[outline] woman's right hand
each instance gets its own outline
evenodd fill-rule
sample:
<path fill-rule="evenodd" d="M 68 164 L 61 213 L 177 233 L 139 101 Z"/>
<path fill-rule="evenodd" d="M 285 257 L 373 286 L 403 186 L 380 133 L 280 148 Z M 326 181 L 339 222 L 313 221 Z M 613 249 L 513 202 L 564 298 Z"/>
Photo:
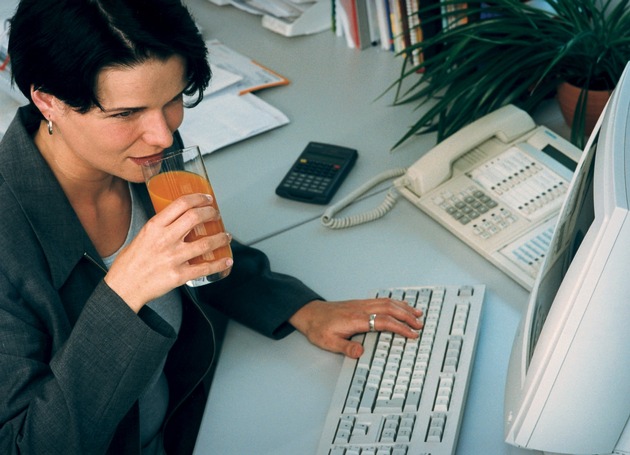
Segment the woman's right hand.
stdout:
<path fill-rule="evenodd" d="M 211 196 L 203 194 L 191 194 L 180 197 L 148 221 L 129 245 L 122 249 L 105 277 L 105 281 L 136 313 L 148 302 L 193 279 L 223 271 L 232 265 L 232 259 L 224 259 L 196 264 L 189 264 L 189 260 L 229 244 L 231 238 L 230 234 L 221 233 L 190 242 L 183 241 L 187 234 L 196 226 L 202 223 L 220 218 L 218 211 L 211 206 Z"/>

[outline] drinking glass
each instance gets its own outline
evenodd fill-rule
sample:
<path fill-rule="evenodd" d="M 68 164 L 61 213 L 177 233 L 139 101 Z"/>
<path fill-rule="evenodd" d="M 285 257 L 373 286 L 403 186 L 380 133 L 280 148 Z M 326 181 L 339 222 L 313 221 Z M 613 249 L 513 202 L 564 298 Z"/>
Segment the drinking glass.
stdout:
<path fill-rule="evenodd" d="M 218 207 L 213 189 L 208 178 L 202 155 L 197 146 L 191 146 L 171 154 L 165 155 L 158 159 L 148 161 L 142 165 L 143 174 L 153 206 L 158 213 L 179 197 L 186 194 L 199 193 L 212 195 L 212 205 L 218 212 Z M 206 222 L 197 226 L 187 234 L 184 241 L 193 241 L 202 237 L 225 232 L 223 221 L 219 219 Z M 231 247 L 227 245 L 188 261 L 194 264 L 232 257 Z M 199 286 L 215 282 L 229 275 L 231 267 L 213 274 L 188 281 L 187 285 L 193 287 Z"/>

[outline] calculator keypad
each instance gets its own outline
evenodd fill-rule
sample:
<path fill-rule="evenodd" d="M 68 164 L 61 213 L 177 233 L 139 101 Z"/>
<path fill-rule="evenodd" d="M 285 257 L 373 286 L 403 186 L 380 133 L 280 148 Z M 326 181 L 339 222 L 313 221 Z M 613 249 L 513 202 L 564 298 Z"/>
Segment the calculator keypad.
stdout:
<path fill-rule="evenodd" d="M 323 193 L 331 182 L 335 174 L 340 170 L 341 166 L 338 164 L 327 163 L 314 160 L 301 159 L 298 163 L 285 179 L 282 186 L 289 189 L 320 194 Z"/>

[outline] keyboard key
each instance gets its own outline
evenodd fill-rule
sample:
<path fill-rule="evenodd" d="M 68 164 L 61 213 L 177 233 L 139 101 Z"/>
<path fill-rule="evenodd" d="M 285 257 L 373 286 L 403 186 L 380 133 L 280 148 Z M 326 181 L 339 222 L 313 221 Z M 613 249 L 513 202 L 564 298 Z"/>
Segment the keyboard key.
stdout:
<path fill-rule="evenodd" d="M 435 428 L 431 427 L 428 432 L 426 440 L 428 442 L 441 442 L 442 438 L 442 430 L 439 428 Z"/>
<path fill-rule="evenodd" d="M 385 443 L 393 443 L 395 440 L 396 434 L 396 430 L 392 429 L 384 429 L 384 430 L 381 437 L 380 442 Z"/>
<path fill-rule="evenodd" d="M 355 397 L 349 397 L 346 401 L 345 406 L 343 410 L 344 413 L 348 414 L 357 413 L 360 403 L 360 399 Z"/>
<path fill-rule="evenodd" d="M 362 413 L 366 413 L 371 412 L 375 403 L 378 392 L 378 388 L 370 384 L 365 390 L 359 406 L 358 412 Z"/>
<path fill-rule="evenodd" d="M 402 409 L 406 412 L 414 412 L 418 410 L 419 405 L 422 394 L 421 387 L 416 389 L 411 389 L 407 395 L 405 402 L 404 409 Z"/>
<path fill-rule="evenodd" d="M 351 433 L 349 430 L 340 428 L 337 432 L 334 441 L 334 443 L 338 444 L 341 443 L 345 443 L 349 442 Z"/>
<path fill-rule="evenodd" d="M 436 399 L 433 410 L 437 412 L 447 412 L 448 410 L 449 403 L 450 399 L 448 396 L 438 396 Z"/>
<path fill-rule="evenodd" d="M 459 289 L 458 294 L 459 296 L 464 297 L 470 297 L 472 296 L 474 291 L 474 287 L 470 286 L 463 286 Z"/>
<path fill-rule="evenodd" d="M 404 403 L 404 398 L 394 398 L 387 400 L 381 400 L 377 402 L 374 410 L 381 413 L 402 412 L 403 407 Z"/>
<path fill-rule="evenodd" d="M 393 290 L 390 294 L 390 297 L 395 300 L 403 301 L 404 299 L 404 290 L 400 289 L 395 289 L 397 290 Z"/>
<path fill-rule="evenodd" d="M 427 435 L 427 442 L 441 442 L 446 422 L 446 414 L 442 413 L 435 413 L 431 418 L 429 425 L 429 429 Z"/>

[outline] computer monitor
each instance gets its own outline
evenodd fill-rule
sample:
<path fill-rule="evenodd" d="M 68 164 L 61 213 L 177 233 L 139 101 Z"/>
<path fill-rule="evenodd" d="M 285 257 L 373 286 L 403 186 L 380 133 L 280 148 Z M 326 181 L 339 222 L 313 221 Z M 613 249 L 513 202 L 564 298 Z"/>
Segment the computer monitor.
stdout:
<path fill-rule="evenodd" d="M 559 217 L 550 248 L 540 270 L 515 339 L 508 368 L 504 407 L 505 439 L 509 444 L 546 453 L 579 454 L 630 454 L 630 290 L 630 216 L 628 212 L 630 196 L 630 62 L 590 138 L 575 172 Z"/>

